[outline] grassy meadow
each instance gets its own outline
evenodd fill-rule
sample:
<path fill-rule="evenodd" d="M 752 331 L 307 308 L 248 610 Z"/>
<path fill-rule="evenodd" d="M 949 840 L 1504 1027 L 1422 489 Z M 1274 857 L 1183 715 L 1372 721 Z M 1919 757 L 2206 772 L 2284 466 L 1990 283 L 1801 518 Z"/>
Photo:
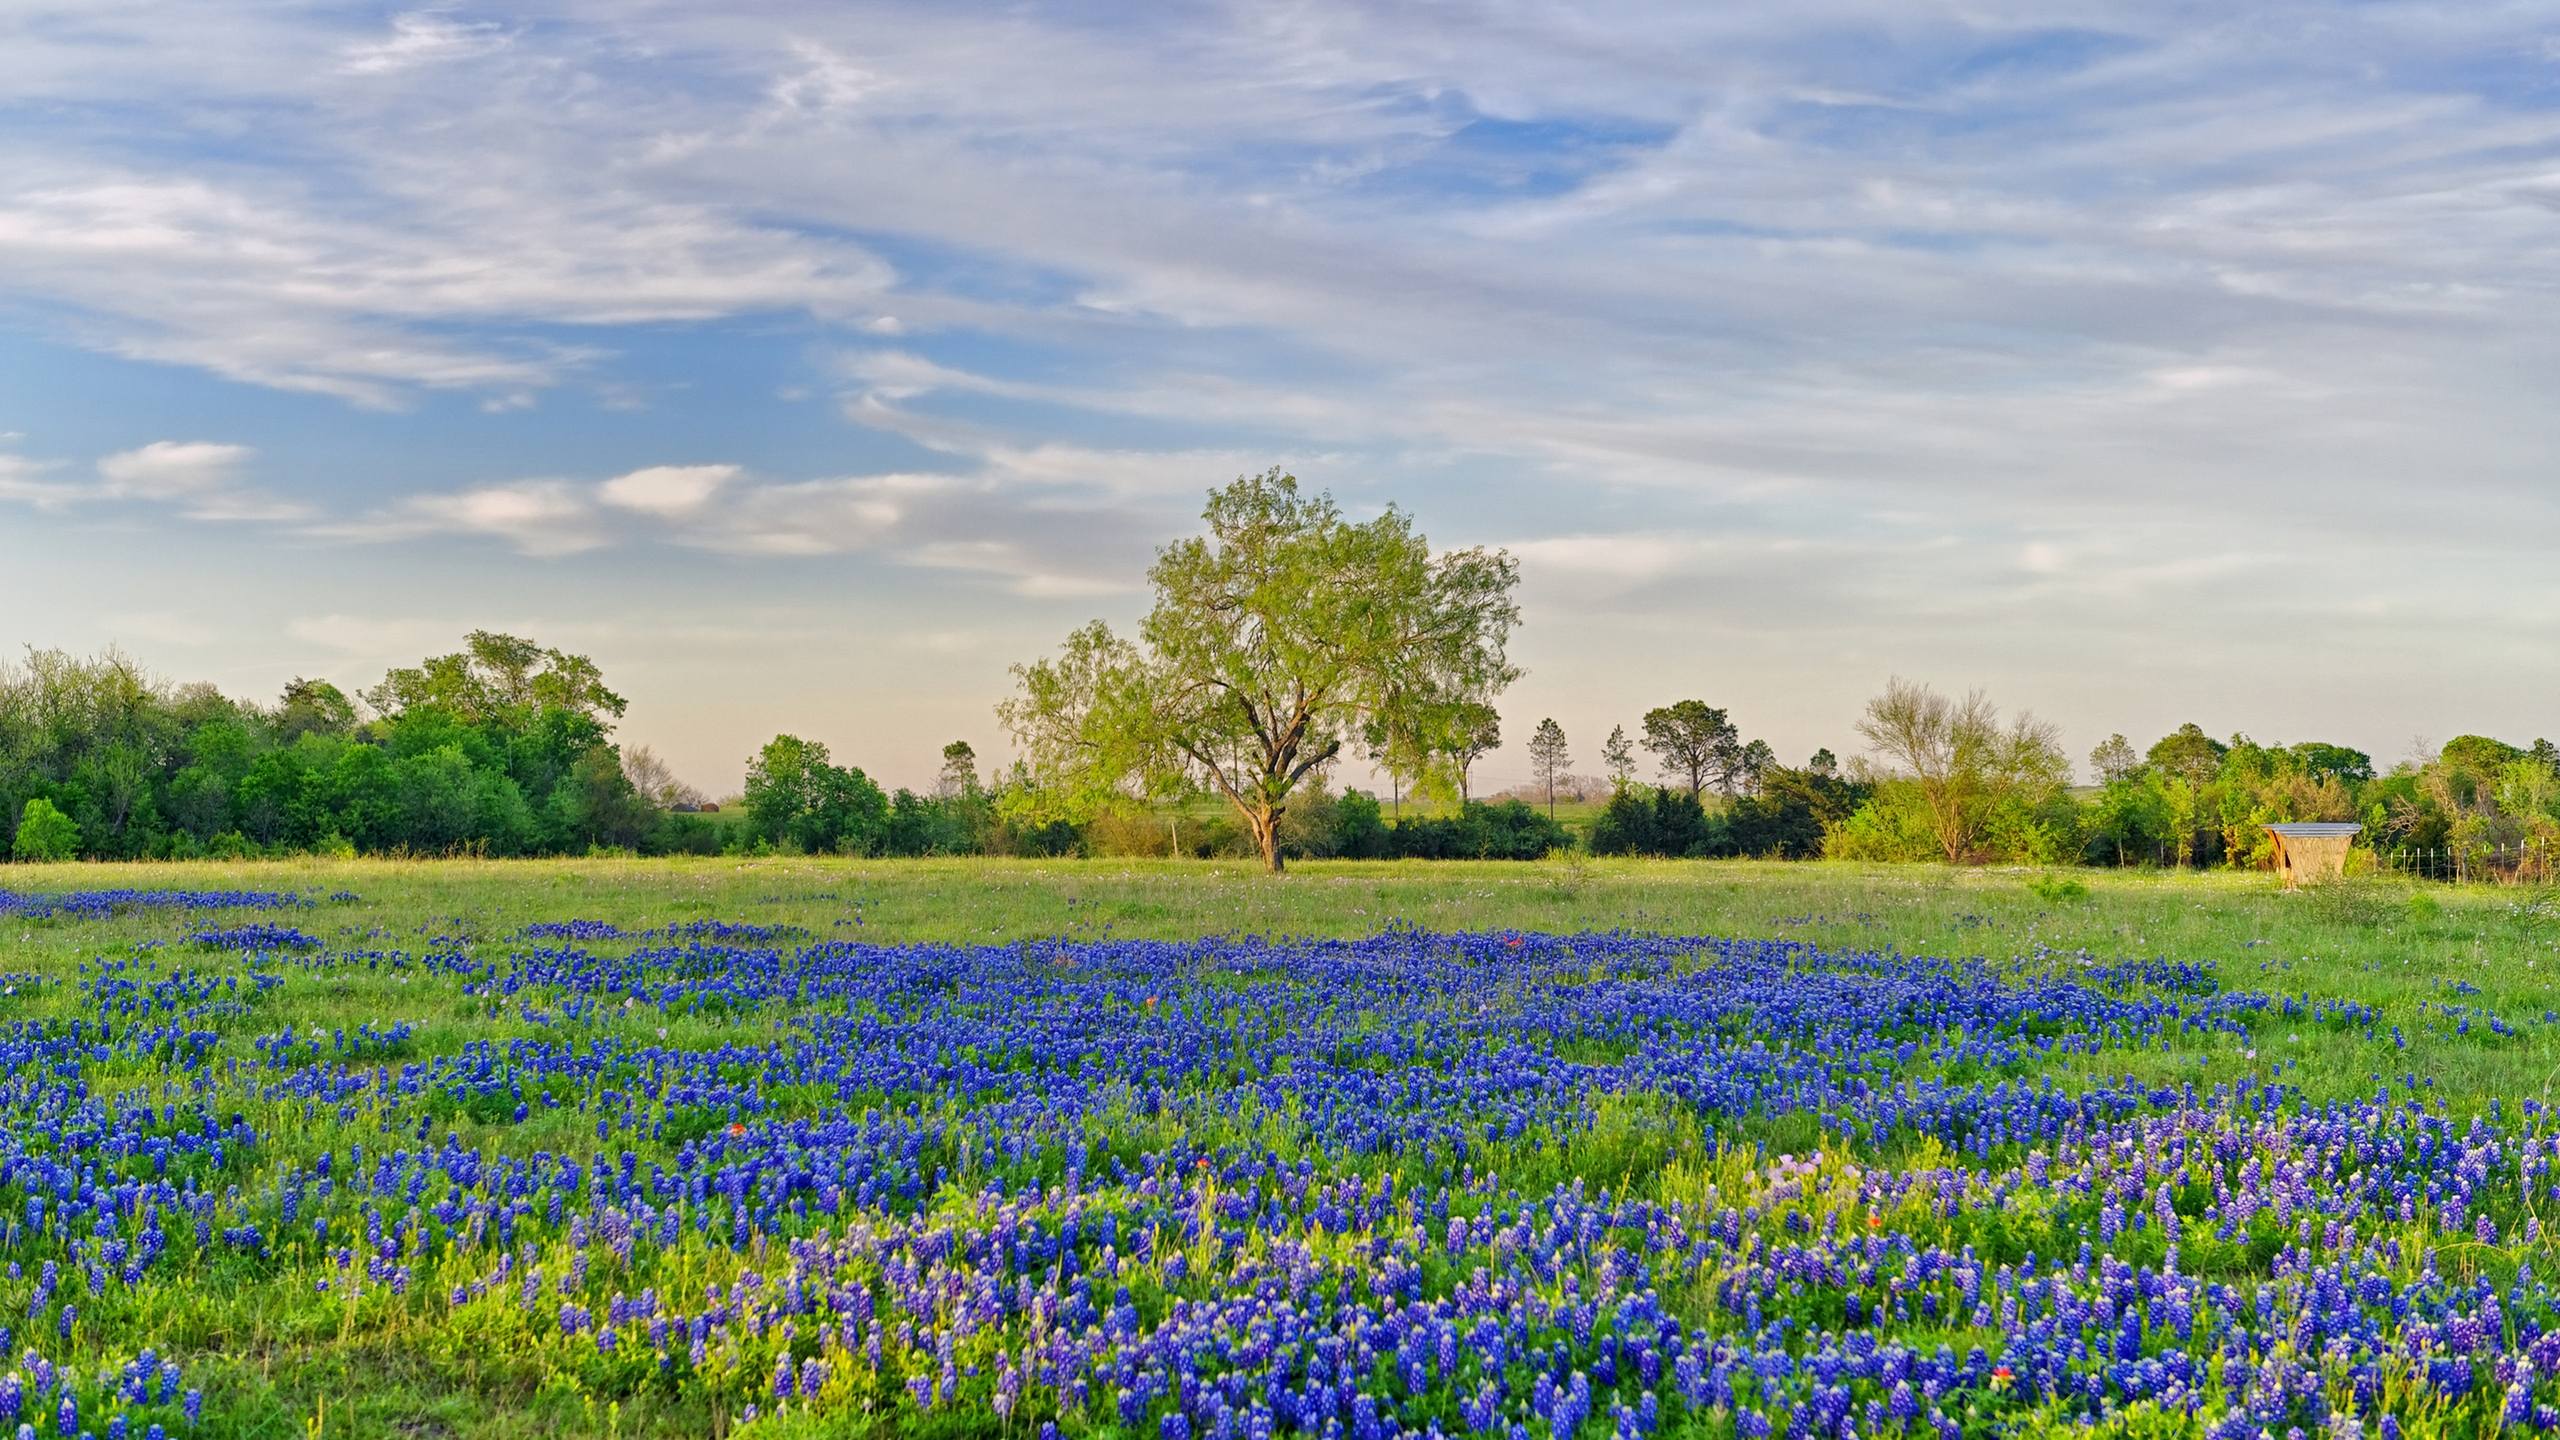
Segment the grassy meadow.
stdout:
<path fill-rule="evenodd" d="M 2533 1020 L 2560 1007 L 2560 894 L 2546 889 L 2366 882 L 2286 893 L 2265 873 L 1983 869 L 1737 861 L 1301 862 L 1276 883 L 1248 861 L 704 859 L 346 861 L 20 866 L 1 873 L 19 891 L 129 886 L 355 892 L 360 902 L 320 912 L 344 934 L 411 934 L 447 925 L 494 937 L 530 921 L 596 917 L 634 928 L 705 919 L 792 923 L 831 936 L 852 925 L 878 943 L 994 944 L 1053 938 L 1183 939 L 1215 935 L 1363 936 L 1396 924 L 1430 930 L 1629 931 L 1806 941 L 1826 949 L 1994 959 L 2163 958 L 2213 963 L 2227 984 L 2300 997 L 2367 1000 L 2402 1028 L 2408 1050 L 2317 1044 L 2272 1032 L 2253 1062 L 2225 1044 L 2142 1057 L 2143 1065 L 2196 1066 L 2215 1079 L 2280 1062 L 2326 1093 L 2409 1071 L 2435 1076 L 2452 1104 L 2560 1095 L 2560 1030 L 2508 1043 L 2462 1033 L 2440 1008 L 2449 1000 Z M 147 916 L 76 927 L 21 928 L 0 936 L 0 968 L 67 970 L 104 943 L 167 935 L 172 923 Z M 391 998 L 357 985 L 323 1020 L 374 1018 L 364 1007 Z"/>
<path fill-rule="evenodd" d="M 2101 1224 L 2060 1188 L 2024 1240 L 1900 1192 L 1842 1199 L 1895 1164 L 1970 1173 L 1988 1196 L 2036 1145 L 2086 1143 L 2085 1118 L 1855 1127 L 1878 1080 L 2007 1097 L 2017 1085 L 2099 1093 L 2287 1085 L 2302 1111 L 2394 1091 L 2459 1122 L 2560 1088 L 2560 903 L 2550 892 L 2373 882 L 2285 894 L 2262 874 L 2037 873 L 1748 862 L 1304 863 L 1283 880 L 1240 863 L 837 859 L 326 861 L 0 870 L 0 889 L 293 892 L 315 902 L 273 913 L 134 905 L 101 918 L 0 916 L 1 1015 L 18 1045 L 0 1210 L 87 1205 L 75 1230 L 14 1221 L 0 1313 L 65 1372 L 129 1366 L 143 1349 L 183 1366 L 204 1418 L 193 1432 L 143 1385 L 129 1432 L 251 1435 L 820 1434 L 1217 1434 L 1230 1401 L 1185 1390 L 1150 1401 L 1138 1335 L 1235 1293 L 1294 1243 L 1358 1269 L 1453 1213 L 1531 1214 L 1624 1195 L 1713 1208 L 1757 1195 L 1746 1222 L 1782 1243 L 1808 1214 L 1990 1254 L 2066 1253 Z M 1039 1318 L 1074 1307 L 1071 1265 L 1044 1272 L 1059 1297 L 957 1323 L 910 1294 L 915 1254 L 943 1254 L 910 1236 L 904 1258 L 823 1250 L 910 1223 L 966 1234 L 1094 1204 L 1190 1249 L 1130 1250 L 1087 1334 Z M 1652 1060 L 1648 1030 L 1754 1045 L 1765 1017 L 1784 1017 L 1810 961 L 1783 946 L 1665 959 L 1584 931 L 1799 943 L 1823 960 L 1819 983 L 1976 987 L 1974 1020 L 1896 1024 L 1858 1050 L 1866 990 L 1841 990 L 1845 1009 L 1765 1021 L 1812 1100 L 1703 1101 Z M 2022 1358 L 1924 1385 L 1923 1423 L 1889 1384 L 1841 1381 L 1839 1405 L 1905 1428 L 2010 1433 L 2065 1421 L 2141 1429 L 2168 1402 L 2130 1382 L 2092 1416 L 2062 1378 L 2024 1381 Z M 1518 1350 L 1508 1360 L 1447 1350 L 1376 1433 L 1474 1423 L 1610 1434 L 1608 1399 L 1579 1408 Z M 1622 1425 L 1731 1436 L 1797 1399 L 1767 1377 L 1738 1391 L 1720 1377 Z M 738 1295 L 790 1262 L 871 1277 L 855 1318 L 739 1314 Z M 1739 1327 L 1735 1284 L 1763 1260 L 1651 1262 L 1675 1320 Z M 1292 962 L 1290 940 L 1493 931 L 1472 959 L 1366 952 Z M 1416 1193 L 1356 1222 L 1308 1195 L 1293 1164 L 1355 1188 L 1387 1176 Z M 1464 1101 L 1342 1099 L 1384 1074 L 1484 1073 Z M 2279 1241 L 2215 1259 L 2196 1218 L 2191 1267 L 2280 1284 Z M 1277 948 L 1217 972 L 1139 942 L 1229 938 Z M 1597 1375 L 1634 1406 L 1634 1351 L 1558 1353 L 1558 1375 Z M 1496 1139 L 1428 1128 L 1444 1103 L 1531 1115 Z M 1263 1195 L 1227 1251 L 1179 1216 Z M 1914 1321 L 1912 1343 L 1986 1344 L 1999 1326 Z M 696 1303 L 712 1339 L 685 1341 L 638 1305 Z M 2458 1400 L 2405 1407 L 2446 1433 L 2483 1433 Z M 816 1155 L 872 1144 L 842 1183 L 808 1179 Z M 1886 1164 L 1804 1182 L 1782 1154 Z M 1463 1295 L 1452 1261 L 1414 1270 L 1414 1295 Z M 1686 983 L 1756 976 L 1712 1017 Z M 1057 1357 L 1126 1379 L 1117 1413 Z M 1293 1108 L 1239 1113 L 1251 1086 L 1287 1080 Z M 1020 947 L 958 969 L 919 946 Z M 167 1235 L 153 1265 L 114 1270 L 149 1226 Z M 2199 979 L 2096 968 L 2126 961 L 2193 962 Z M 108 1187 L 167 1183 L 152 1221 Z M 1420 1127 L 1381 1141 L 1363 1108 Z M 1054 1108 L 1025 1120 L 1000 1107 L 1027 1094 Z M 739 1176 L 735 1192 L 695 1189 L 685 1175 Z M 1643 1023 L 1588 1019 L 1642 1002 Z"/>

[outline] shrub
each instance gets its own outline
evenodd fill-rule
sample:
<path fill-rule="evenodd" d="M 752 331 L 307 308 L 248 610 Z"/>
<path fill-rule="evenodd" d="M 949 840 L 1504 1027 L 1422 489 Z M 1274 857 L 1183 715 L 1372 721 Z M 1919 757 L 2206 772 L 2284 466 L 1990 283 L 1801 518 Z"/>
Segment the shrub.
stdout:
<path fill-rule="evenodd" d="M 2298 893 L 2324 921 L 2337 925 L 2368 929 L 2378 927 L 2410 913 L 2410 901 L 2415 898 L 2405 886 L 2381 879 L 2340 877 L 2307 885 Z"/>
<path fill-rule="evenodd" d="M 1087 851 L 1094 856 L 1120 858 L 1154 858 L 1174 854 L 1175 830 L 1164 818 L 1143 813 L 1133 814 L 1109 813 L 1097 817 L 1085 827 L 1084 838 Z"/>
<path fill-rule="evenodd" d="M 1674 857 L 1700 857 L 1730 849 L 1729 833 L 1707 816 L 1699 799 L 1681 788 L 1628 786 L 1617 789 L 1594 826 L 1590 848 L 1594 855 L 1644 855 Z"/>
<path fill-rule="evenodd" d="M 47 798 L 39 796 L 29 799 L 22 813 L 13 848 L 14 857 L 21 862 L 58 862 L 76 858 L 80 833 L 76 824 Z"/>
<path fill-rule="evenodd" d="M 2088 887 L 2078 879 L 2056 874 L 2041 874 L 2029 879 L 2028 889 L 2039 898 L 2049 904 L 2059 904 L 2086 898 L 2089 893 Z"/>

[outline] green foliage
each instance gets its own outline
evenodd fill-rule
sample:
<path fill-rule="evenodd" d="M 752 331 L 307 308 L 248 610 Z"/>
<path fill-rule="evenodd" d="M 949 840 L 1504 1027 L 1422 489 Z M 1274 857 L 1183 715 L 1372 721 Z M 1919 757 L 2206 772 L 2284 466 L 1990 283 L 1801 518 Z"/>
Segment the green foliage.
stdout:
<path fill-rule="evenodd" d="M 2032 877 L 2028 883 L 2029 891 L 2048 904 L 2061 904 L 2086 899 L 2090 892 L 2088 886 L 2080 880 L 2063 875 L 2044 873 Z"/>
<path fill-rule="evenodd" d="M 478 632 L 462 651 L 392 673 L 370 693 L 380 713 L 368 721 L 333 683 L 297 677 L 270 709 L 228 699 L 206 686 L 170 687 L 113 651 L 93 659 L 33 651 L 22 666 L 0 665 L 0 805 L 13 819 L 28 799 L 42 796 L 72 823 L 78 856 L 92 858 L 201 857 L 254 851 L 335 849 L 427 855 L 577 853 L 599 846 L 642 849 L 655 843 L 660 797 L 640 792 L 626 776 L 606 728 L 624 702 L 605 687 L 592 661 L 509 636 Z"/>
<path fill-rule="evenodd" d="M 1551 817 L 1516 798 L 1492 803 L 1466 802 L 1456 814 L 1401 819 L 1388 831 L 1387 846 L 1393 858 L 1429 859 L 1536 860 L 1572 844 L 1572 836 Z"/>
<path fill-rule="evenodd" d="M 750 832 L 760 839 L 804 853 L 876 853 L 890 833 L 890 800 L 860 769 L 833 765 L 825 745 L 784 734 L 769 742 L 749 764 L 744 792 Z"/>
<path fill-rule="evenodd" d="M 1824 856 L 1837 860 L 1901 862 L 1944 860 L 1944 856 L 1925 797 L 1916 781 L 1894 778 L 1874 784 L 1865 803 L 1851 815 L 1827 828 L 1824 839 Z"/>
<path fill-rule="evenodd" d="M 31 862 L 58 862 L 74 858 L 78 849 L 79 831 L 77 825 L 48 799 L 36 797 L 28 800 L 16 828 L 12 851 L 17 860 Z"/>
<path fill-rule="evenodd" d="M 1723 709 L 1692 699 L 1649 710 L 1642 719 L 1643 747 L 1655 754 L 1665 777 L 1682 781 L 1694 798 L 1711 782 L 1728 794 L 1734 789 L 1744 748 L 1737 728 Z"/>
<path fill-rule="evenodd" d="M 1164 548 L 1149 573 L 1156 599 L 1133 644 L 1097 622 L 1073 633 L 1057 657 L 1015 668 L 1019 691 L 998 713 L 1024 755 L 1024 782 L 1007 814 L 1022 820 L 1089 819 L 1142 797 L 1171 798 L 1206 790 L 1223 797 L 1248 827 L 1270 868 L 1282 866 L 1281 821 L 1301 786 L 1363 737 L 1416 767 L 1452 762 L 1483 738 L 1490 698 L 1517 676 L 1504 651 L 1517 617 L 1515 563 L 1504 553 L 1469 549 L 1435 555 L 1398 509 L 1360 525 L 1345 520 L 1328 495 L 1304 496 L 1295 479 L 1276 469 L 1214 491 L 1204 515 L 1209 533 Z"/>
<path fill-rule="evenodd" d="M 2204 784 L 2219 771 L 2228 747 L 2210 737 L 2196 723 L 2188 722 L 2150 747 L 2145 757 L 2146 763 L 2166 776 L 2185 779 L 2192 784 Z"/>
<path fill-rule="evenodd" d="M 1979 689 L 1960 697 L 1943 696 L 1926 686 L 1895 677 L 1868 705 L 1857 729 L 1909 784 L 1892 791 L 1898 804 L 1915 804 L 1941 859 L 1958 864 L 2006 853 L 2046 863 L 2076 846 L 2077 839 L 2063 792 L 2070 772 L 2053 727 L 2024 712 L 2004 725 L 1997 709 Z M 1889 824 L 1868 827 L 1858 843 L 1894 841 L 1907 834 L 1908 816 L 1896 815 Z"/>
<path fill-rule="evenodd" d="M 1633 746 L 1621 725 L 1613 727 L 1603 746 L 1603 762 L 1614 788 L 1623 788 L 1633 780 L 1635 759 Z"/>
<path fill-rule="evenodd" d="M 1673 786 L 1649 787 L 1631 785 L 1618 787 L 1594 825 L 1589 847 L 1594 855 L 1644 855 L 1674 857 L 1699 857 L 1716 853 L 1718 837 L 1696 794 Z"/>
<path fill-rule="evenodd" d="M 1825 751 L 1818 751 L 1809 766 L 1799 769 L 1772 767 L 1760 775 L 1755 792 L 1736 801 L 1725 815 L 1736 854 L 1782 858 L 1812 858 L 1822 854 L 1826 830 L 1850 816 L 1867 797 L 1869 785 L 1840 777 Z"/>

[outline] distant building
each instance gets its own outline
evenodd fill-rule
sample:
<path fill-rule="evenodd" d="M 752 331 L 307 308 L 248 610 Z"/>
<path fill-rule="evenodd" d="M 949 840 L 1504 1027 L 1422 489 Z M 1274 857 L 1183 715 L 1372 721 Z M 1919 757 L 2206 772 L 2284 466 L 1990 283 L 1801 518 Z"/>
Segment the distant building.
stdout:
<path fill-rule="evenodd" d="M 2288 890 L 2304 882 L 2335 878 L 2342 876 L 2346 857 L 2363 825 L 2350 822 L 2290 822 L 2269 824 L 2264 827 L 2273 840 L 2277 872 L 2281 875 Z"/>

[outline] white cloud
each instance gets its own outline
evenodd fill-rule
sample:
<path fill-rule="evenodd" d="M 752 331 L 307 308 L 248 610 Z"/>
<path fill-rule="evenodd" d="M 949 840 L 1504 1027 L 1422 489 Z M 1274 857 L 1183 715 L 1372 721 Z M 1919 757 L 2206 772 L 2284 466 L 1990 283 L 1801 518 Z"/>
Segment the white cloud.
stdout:
<path fill-rule="evenodd" d="M 598 489 L 599 498 L 608 506 L 667 517 L 682 517 L 701 509 L 723 487 L 739 475 L 740 467 L 728 463 L 684 466 L 653 466 L 633 471 L 604 482 Z"/>
<path fill-rule="evenodd" d="M 90 497 L 86 487 L 47 478 L 60 469 L 59 462 L 37 460 L 13 454 L 0 454 L 0 500 L 32 505 L 42 509 L 55 509 Z"/>
<path fill-rule="evenodd" d="M 490 55 L 508 46 L 511 36 L 498 22 L 461 20 L 443 12 L 411 12 L 393 16 L 388 37 L 348 46 L 341 67 L 350 74 L 377 75 Z"/>
<path fill-rule="evenodd" d="M 304 518 L 310 509 L 240 483 L 239 471 L 256 452 L 246 445 L 203 441 L 156 441 L 138 448 L 104 456 L 98 461 L 99 497 L 170 505 L 190 519 L 217 521 L 280 521 Z"/>
<path fill-rule="evenodd" d="M 230 486 L 235 480 L 237 468 L 254 452 L 245 445 L 210 442 L 163 441 L 102 457 L 96 466 L 108 493 L 119 497 L 167 501 L 190 499 Z"/>
<path fill-rule="evenodd" d="M 533 480 L 477 487 L 452 493 L 409 496 L 393 508 L 356 521 L 325 523 L 312 528 L 316 535 L 362 541 L 383 541 L 442 535 L 472 535 L 498 539 L 527 555 L 547 557 L 579 553 L 607 544 L 581 488 L 556 480 Z"/>

